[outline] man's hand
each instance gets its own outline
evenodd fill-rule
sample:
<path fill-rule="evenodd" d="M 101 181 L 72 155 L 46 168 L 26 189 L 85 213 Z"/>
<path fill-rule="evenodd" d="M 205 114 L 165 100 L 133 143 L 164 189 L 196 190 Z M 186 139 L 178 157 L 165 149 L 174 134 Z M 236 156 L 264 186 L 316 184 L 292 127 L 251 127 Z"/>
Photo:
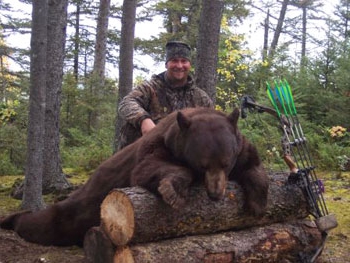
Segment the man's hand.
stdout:
<path fill-rule="evenodd" d="M 146 134 L 148 132 L 156 126 L 154 122 L 149 118 L 144 119 L 141 123 L 141 131 L 142 135 Z"/>

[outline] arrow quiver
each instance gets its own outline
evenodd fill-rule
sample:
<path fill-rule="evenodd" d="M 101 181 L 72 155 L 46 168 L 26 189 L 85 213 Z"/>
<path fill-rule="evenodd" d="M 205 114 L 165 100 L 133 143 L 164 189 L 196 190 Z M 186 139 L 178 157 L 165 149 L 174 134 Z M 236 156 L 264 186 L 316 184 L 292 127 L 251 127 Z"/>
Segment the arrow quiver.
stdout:
<path fill-rule="evenodd" d="M 324 244 L 326 238 L 329 230 L 337 227 L 337 222 L 335 216 L 329 213 L 323 196 L 324 188 L 322 181 L 317 178 L 315 168 L 316 168 L 311 157 L 306 137 L 298 118 L 290 85 L 286 80 L 283 81 L 274 81 L 273 87 L 267 82 L 267 94 L 271 103 L 274 108 L 278 118 L 280 119 L 284 135 L 284 147 L 288 147 L 296 165 L 296 171 L 291 173 L 288 179 L 289 182 L 298 184 L 302 189 L 308 201 L 310 214 L 315 218 L 315 222 L 317 226 L 322 233 L 324 238 L 323 244 L 311 259 L 303 260 L 305 262 L 314 262 L 322 251 Z M 289 167 L 292 168 L 286 159 L 285 159 Z"/>

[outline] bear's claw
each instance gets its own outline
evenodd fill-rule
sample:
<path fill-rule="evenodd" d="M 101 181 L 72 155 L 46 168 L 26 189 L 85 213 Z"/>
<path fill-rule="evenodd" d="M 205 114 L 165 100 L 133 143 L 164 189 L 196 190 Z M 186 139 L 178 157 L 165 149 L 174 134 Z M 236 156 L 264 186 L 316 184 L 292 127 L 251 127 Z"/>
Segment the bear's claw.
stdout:
<path fill-rule="evenodd" d="M 172 207 L 172 208 L 177 209 L 178 209 L 184 206 L 186 200 L 180 196 L 179 195 L 175 190 L 173 186 L 173 185 L 169 179 L 165 178 L 160 181 L 160 184 L 158 188 L 158 192 L 162 195 L 164 201 Z"/>

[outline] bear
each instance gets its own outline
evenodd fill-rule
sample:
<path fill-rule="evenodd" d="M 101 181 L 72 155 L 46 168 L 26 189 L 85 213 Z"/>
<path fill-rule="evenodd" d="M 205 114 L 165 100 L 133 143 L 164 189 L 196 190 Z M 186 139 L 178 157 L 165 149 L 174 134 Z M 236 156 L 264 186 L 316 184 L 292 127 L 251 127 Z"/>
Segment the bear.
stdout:
<path fill-rule="evenodd" d="M 0 222 L 0 228 L 15 230 L 22 238 L 28 241 L 45 245 L 66 246 L 75 245 L 82 246 L 85 234 L 91 227 L 100 225 L 100 204 L 112 188 L 121 188 L 133 186 L 141 186 L 158 196 L 174 209 L 178 209 L 186 205 L 186 197 L 191 186 L 195 184 L 204 184 L 209 198 L 215 201 L 224 198 L 227 180 L 234 180 L 242 186 L 245 198 L 244 208 L 246 212 L 258 216 L 263 214 L 267 205 L 268 185 L 268 179 L 256 148 L 240 132 L 237 125 L 240 113 L 237 108 L 229 115 L 217 110 L 206 108 L 188 108 L 170 114 L 158 123 L 157 126 L 133 143 L 124 148 L 102 163 L 83 186 L 72 192 L 66 199 L 53 204 L 42 210 L 33 212 L 29 211 L 23 211 L 10 215 Z"/>

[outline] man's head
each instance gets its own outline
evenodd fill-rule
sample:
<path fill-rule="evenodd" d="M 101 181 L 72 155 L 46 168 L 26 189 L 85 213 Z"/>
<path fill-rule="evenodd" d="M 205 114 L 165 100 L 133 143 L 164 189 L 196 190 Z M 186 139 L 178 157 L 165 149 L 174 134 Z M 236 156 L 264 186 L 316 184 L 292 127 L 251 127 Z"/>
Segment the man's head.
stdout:
<path fill-rule="evenodd" d="M 191 61 L 190 63 L 191 55 L 191 50 L 190 46 L 183 42 L 177 41 L 171 41 L 166 44 L 166 61 L 167 77 L 173 86 L 184 86 L 187 82 L 188 75 L 190 71 L 191 67 Z"/>

